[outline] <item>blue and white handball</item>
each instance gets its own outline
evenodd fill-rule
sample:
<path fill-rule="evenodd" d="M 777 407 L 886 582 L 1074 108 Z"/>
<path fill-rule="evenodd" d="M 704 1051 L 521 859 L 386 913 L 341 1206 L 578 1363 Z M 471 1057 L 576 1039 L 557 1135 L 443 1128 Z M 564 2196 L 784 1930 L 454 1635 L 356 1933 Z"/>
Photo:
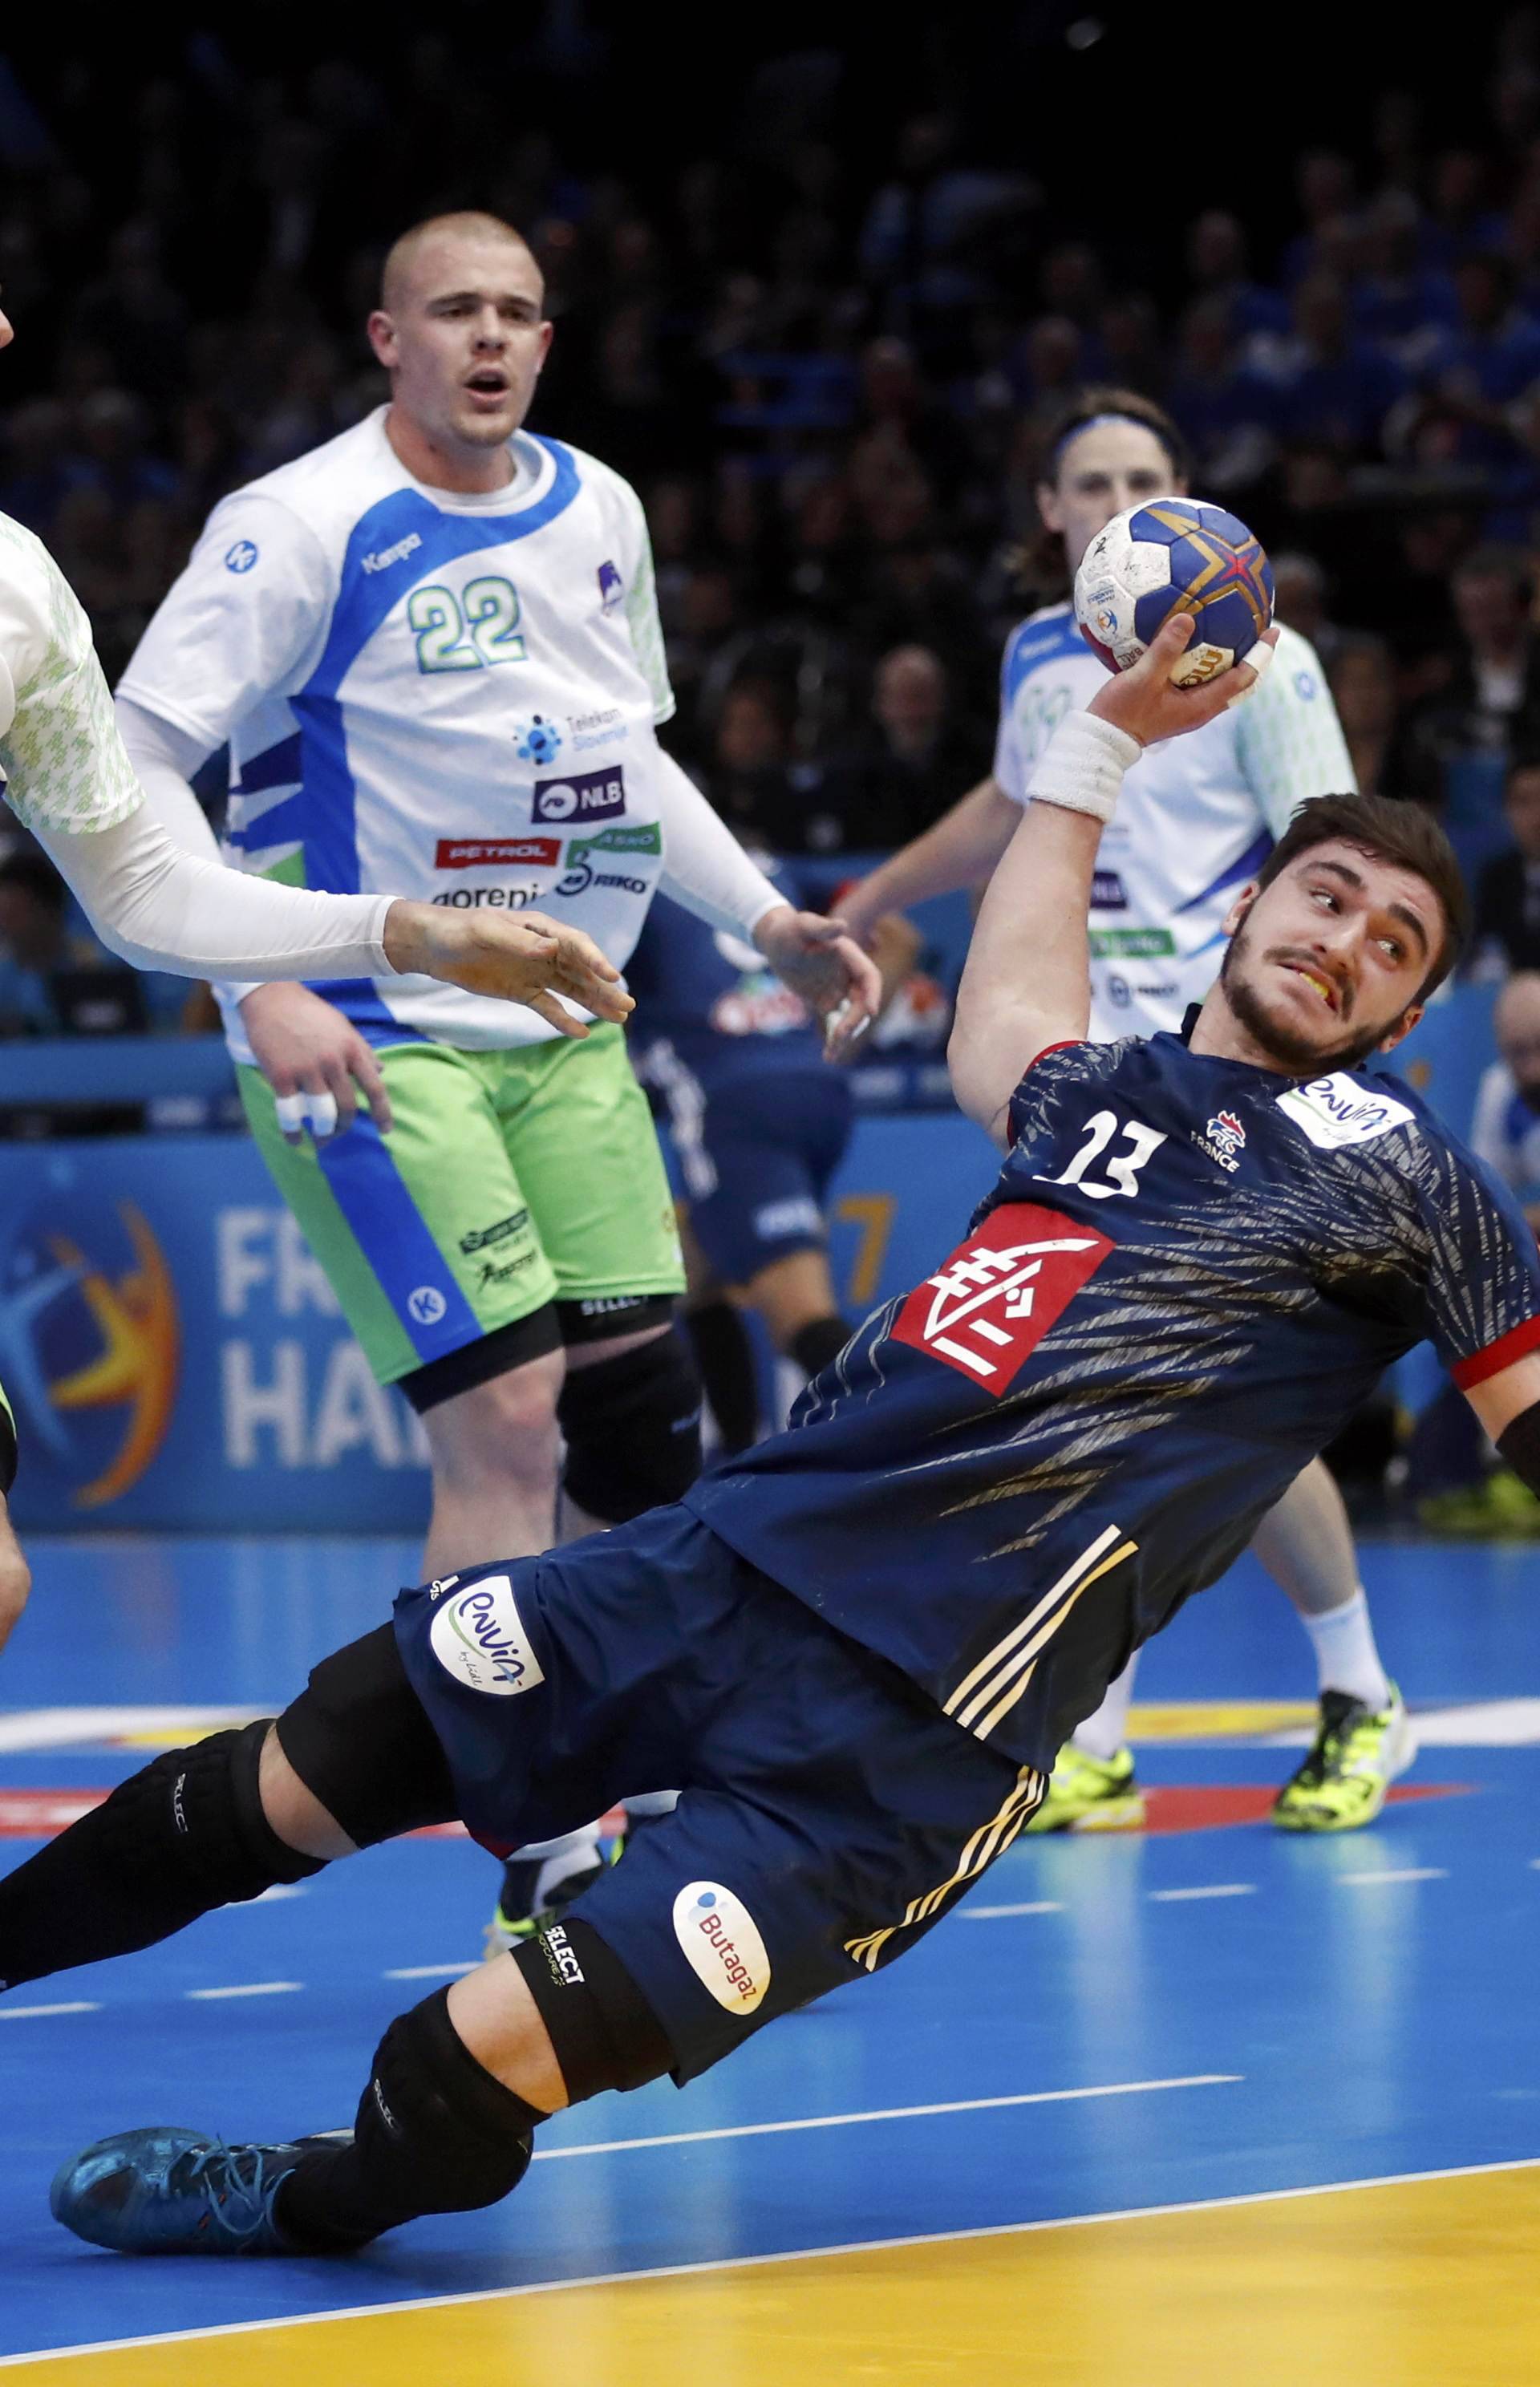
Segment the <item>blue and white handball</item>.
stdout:
<path fill-rule="evenodd" d="M 1180 686 L 1202 684 L 1245 657 L 1272 622 L 1274 595 L 1271 569 L 1258 541 L 1239 519 L 1220 506 L 1172 496 L 1145 501 L 1117 515 L 1089 542 L 1075 583 L 1075 611 L 1081 631 L 1110 670 L 1124 671 L 1139 660 L 1168 615 L 1180 609 L 1194 618 L 1194 635 L 1170 676 Z"/>

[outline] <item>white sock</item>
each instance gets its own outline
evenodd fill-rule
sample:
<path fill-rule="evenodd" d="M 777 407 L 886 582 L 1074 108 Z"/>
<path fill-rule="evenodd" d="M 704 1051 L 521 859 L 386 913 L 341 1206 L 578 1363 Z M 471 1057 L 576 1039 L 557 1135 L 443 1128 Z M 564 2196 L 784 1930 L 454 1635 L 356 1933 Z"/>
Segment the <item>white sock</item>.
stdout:
<path fill-rule="evenodd" d="M 628 1794 L 622 1803 L 628 1817 L 650 1819 L 666 1815 L 672 1812 L 678 1802 L 679 1793 L 673 1790 L 645 1794 Z"/>
<path fill-rule="evenodd" d="M 539 1863 L 531 1902 L 532 1912 L 546 1904 L 558 1888 L 574 1875 L 589 1869 L 596 1861 L 600 1837 L 596 1824 L 545 1842 L 529 1844 L 515 1852 L 519 1862 Z"/>
<path fill-rule="evenodd" d="M 1335 1608 L 1315 1615 L 1302 1614 L 1300 1619 L 1315 1648 L 1320 1692 L 1333 1689 L 1363 1701 L 1378 1712 L 1390 1704 L 1391 1686 L 1378 1652 L 1364 1590 L 1360 1585 L 1352 1598 Z"/>
<path fill-rule="evenodd" d="M 1138 1663 L 1137 1651 L 1109 1687 L 1100 1707 L 1077 1727 L 1072 1737 L 1075 1747 L 1105 1762 L 1113 1758 L 1125 1744 L 1128 1716 Z"/>

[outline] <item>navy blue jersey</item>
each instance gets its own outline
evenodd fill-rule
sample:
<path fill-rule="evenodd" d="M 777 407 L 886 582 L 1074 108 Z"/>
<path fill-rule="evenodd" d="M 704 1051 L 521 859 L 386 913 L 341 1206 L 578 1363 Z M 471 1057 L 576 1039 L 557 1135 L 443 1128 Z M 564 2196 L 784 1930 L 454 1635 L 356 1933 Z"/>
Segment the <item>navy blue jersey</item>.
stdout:
<path fill-rule="evenodd" d="M 1009 1156 L 963 1242 L 929 1280 L 870 1316 L 836 1363 L 810 1384 L 787 1433 L 708 1472 L 686 1500 L 720 1536 L 840 1631 L 895 1662 L 961 1724 L 1016 1759 L 1043 1768 L 1140 1643 L 1229 1564 L 1300 1469 L 1328 1444 L 1391 1363 L 1426 1335 L 1465 1388 L 1540 1345 L 1540 1269 L 1534 1237 L 1517 1208 L 1401 1082 L 1366 1070 L 1299 1083 L 1256 1067 L 1192 1053 L 1176 1034 L 1060 1047 L 1038 1058 L 1013 1097 Z"/>
<path fill-rule="evenodd" d="M 626 981 L 638 1004 L 629 1037 L 635 1066 L 643 1081 L 664 1087 L 671 1066 L 679 1065 L 704 1089 L 766 1070 L 821 1067 L 822 1036 L 807 1007 L 781 983 L 755 947 L 743 939 L 713 928 L 665 896 L 656 898 L 626 970 Z M 804 900 L 794 872 L 786 863 L 758 856 L 771 879 L 789 903 L 802 908 Z"/>

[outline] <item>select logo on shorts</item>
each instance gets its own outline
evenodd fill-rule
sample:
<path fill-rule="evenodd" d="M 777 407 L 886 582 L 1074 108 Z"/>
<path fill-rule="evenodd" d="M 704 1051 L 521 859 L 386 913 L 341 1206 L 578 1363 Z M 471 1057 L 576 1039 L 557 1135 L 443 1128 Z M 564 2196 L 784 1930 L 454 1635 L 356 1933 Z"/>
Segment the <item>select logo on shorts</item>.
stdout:
<path fill-rule="evenodd" d="M 259 558 L 259 548 L 253 542 L 243 538 L 235 542 L 225 553 L 224 562 L 227 570 L 235 575 L 243 575 L 254 567 Z"/>
<path fill-rule="evenodd" d="M 891 1332 L 891 1338 L 939 1359 L 997 1396 L 1007 1389 L 1026 1359 L 1116 1245 L 1100 1232 L 1032 1203 L 1003 1204 L 953 1253 L 941 1269 L 909 1295 Z"/>
<path fill-rule="evenodd" d="M 434 1615 L 429 1638 L 435 1655 L 447 1673 L 474 1691 L 499 1697 L 512 1696 L 538 1686 L 545 1678 L 521 1619 L 509 1575 L 500 1574 L 481 1578 L 445 1600 Z"/>
<path fill-rule="evenodd" d="M 1334 1072 L 1313 1081 L 1291 1087 L 1277 1098 L 1277 1104 L 1319 1150 L 1332 1151 L 1374 1140 L 1396 1127 L 1414 1121 L 1415 1115 L 1409 1105 L 1359 1085 L 1346 1072 Z"/>
<path fill-rule="evenodd" d="M 716 2002 L 733 2014 L 751 2014 L 760 2006 L 770 1983 L 771 1967 L 760 1931 L 741 1901 L 721 1884 L 698 1880 L 680 1889 L 673 1907 L 673 1926 L 688 1962 Z"/>
<path fill-rule="evenodd" d="M 620 815 L 625 808 L 624 772 L 619 765 L 586 773 L 574 773 L 561 780 L 536 780 L 531 815 L 536 822 L 581 824 Z"/>
<path fill-rule="evenodd" d="M 559 861 L 562 845 L 560 838 L 535 837 L 500 839 L 440 839 L 435 847 L 435 866 L 442 870 L 486 868 L 514 865 L 551 867 Z"/>

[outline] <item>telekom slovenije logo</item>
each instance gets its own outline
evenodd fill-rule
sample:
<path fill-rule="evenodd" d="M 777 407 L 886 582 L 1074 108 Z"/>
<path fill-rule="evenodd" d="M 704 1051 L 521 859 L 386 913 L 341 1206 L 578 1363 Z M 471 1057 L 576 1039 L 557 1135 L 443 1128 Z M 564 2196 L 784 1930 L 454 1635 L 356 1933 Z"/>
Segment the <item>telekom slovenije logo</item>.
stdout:
<path fill-rule="evenodd" d="M 1115 1246 L 1100 1232 L 1038 1205 L 1020 1203 L 998 1206 L 950 1257 L 941 1269 L 908 1296 L 892 1331 L 892 1338 L 939 1359 L 997 1396 L 1007 1389 L 1028 1357 Z"/>

